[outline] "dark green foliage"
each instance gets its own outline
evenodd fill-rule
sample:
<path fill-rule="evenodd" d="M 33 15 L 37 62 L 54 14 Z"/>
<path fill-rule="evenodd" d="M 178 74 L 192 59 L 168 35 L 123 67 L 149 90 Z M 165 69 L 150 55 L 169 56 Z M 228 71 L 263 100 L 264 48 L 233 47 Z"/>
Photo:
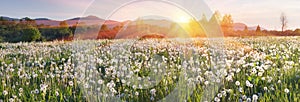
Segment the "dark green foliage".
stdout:
<path fill-rule="evenodd" d="M 40 30 L 42 34 L 43 38 L 45 38 L 45 40 L 49 41 L 57 39 L 61 39 L 71 37 L 73 35 L 71 30 L 68 28 L 63 28 L 57 27 L 55 28 L 40 28 Z"/>
<path fill-rule="evenodd" d="M 39 31 L 36 27 L 35 21 L 31 20 L 27 18 L 28 19 L 24 19 L 29 21 L 23 21 L 18 23 L 14 21 L 0 21 L 0 38 L 2 38 L 2 41 L 5 42 L 14 42 L 27 41 L 25 42 L 35 41 L 41 38 L 40 34 L 41 35 Z"/>
<path fill-rule="evenodd" d="M 20 24 L 15 23 L 17 22 L 1 21 L 0 21 L 0 37 L 2 37 L 2 40 L 6 42 L 15 42 L 19 40 L 22 30 L 23 27 L 21 27 L 25 25 Z"/>
<path fill-rule="evenodd" d="M 32 41 L 36 41 L 40 39 L 41 38 L 41 34 L 39 30 L 35 27 L 29 27 L 27 28 L 22 30 L 22 35 L 20 39 L 20 41 L 28 42 Z"/>
<path fill-rule="evenodd" d="M 4 21 L 4 19 L 1 15 L 0 20 L 0 21 Z"/>
<path fill-rule="evenodd" d="M 72 34 L 72 29 L 69 28 L 69 26 L 66 21 L 62 21 L 61 23 L 60 21 L 59 27 L 46 27 L 38 29 L 41 31 L 44 41 L 45 40 L 49 41 L 53 40 L 62 39 L 67 39 L 71 37 L 72 37 L 73 33 Z"/>
<path fill-rule="evenodd" d="M 3 39 L 4 38 L 0 36 L 0 43 L 4 41 Z"/>
<path fill-rule="evenodd" d="M 69 27 L 66 21 L 61 22 L 59 27 L 52 27 L 44 25 L 37 25 L 35 21 L 27 17 L 26 17 L 17 22 L 13 21 L 9 21 L 5 20 L 2 18 L 0 18 L 0 42 L 18 42 L 25 41 L 23 42 L 40 41 L 46 41 L 44 40 L 50 41 L 58 39 L 58 40 L 65 39 L 69 39 L 73 34 L 72 29 L 69 28 Z M 75 26 L 73 29 L 76 29 Z"/>

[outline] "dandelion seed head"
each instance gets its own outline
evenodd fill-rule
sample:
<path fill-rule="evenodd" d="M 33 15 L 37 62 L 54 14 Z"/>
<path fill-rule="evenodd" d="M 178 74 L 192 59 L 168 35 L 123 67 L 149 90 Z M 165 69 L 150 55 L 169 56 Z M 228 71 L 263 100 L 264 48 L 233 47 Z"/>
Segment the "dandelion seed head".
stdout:
<path fill-rule="evenodd" d="M 288 88 L 284 89 L 285 94 L 286 93 L 289 93 L 290 92 Z"/>

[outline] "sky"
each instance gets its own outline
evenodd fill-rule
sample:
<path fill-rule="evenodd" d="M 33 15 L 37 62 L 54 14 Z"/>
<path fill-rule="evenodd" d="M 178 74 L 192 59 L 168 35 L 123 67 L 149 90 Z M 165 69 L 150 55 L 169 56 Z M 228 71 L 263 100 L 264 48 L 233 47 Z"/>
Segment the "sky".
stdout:
<path fill-rule="evenodd" d="M 240 22 L 245 23 L 250 26 L 255 26 L 260 25 L 265 28 L 272 30 L 279 30 L 280 28 L 280 16 L 283 12 L 287 17 L 288 23 L 288 28 L 286 29 L 291 29 L 300 28 L 300 0 L 205 0 L 207 4 L 213 11 L 217 10 L 221 12 L 223 14 L 231 14 L 235 22 Z"/>
<path fill-rule="evenodd" d="M 132 15 L 132 13 L 139 15 L 145 15 L 140 12 L 155 14 L 160 15 L 165 15 L 172 18 L 176 17 L 181 20 L 186 21 L 182 18 L 190 13 L 185 14 L 182 10 L 187 10 L 185 9 L 179 9 L 173 8 L 169 5 L 159 3 L 147 2 L 142 3 L 128 6 L 123 5 L 132 0 L 1 0 L 0 7 L 0 16 L 7 16 L 17 18 L 27 17 L 34 18 L 48 18 L 58 20 L 63 20 L 82 16 L 93 15 L 97 16 L 101 18 L 122 19 L 122 20 L 132 18 L 137 15 Z M 231 14 L 235 22 L 245 23 L 249 26 L 255 26 L 259 25 L 266 29 L 273 30 L 280 30 L 280 16 L 282 12 L 287 16 L 288 22 L 288 29 L 300 28 L 300 0 L 203 0 L 207 5 L 211 11 L 218 11 L 222 14 Z M 197 5 L 188 4 L 196 8 L 192 13 L 201 11 Z M 150 12 L 153 10 L 159 11 L 161 12 Z M 170 0 L 171 2 L 174 1 L 182 1 L 180 0 Z M 193 0 L 193 2 L 197 2 L 200 0 Z M 118 7 L 123 6 L 120 10 Z M 114 12 L 115 9 L 119 9 L 118 10 Z M 150 8 L 152 9 L 145 9 Z"/>

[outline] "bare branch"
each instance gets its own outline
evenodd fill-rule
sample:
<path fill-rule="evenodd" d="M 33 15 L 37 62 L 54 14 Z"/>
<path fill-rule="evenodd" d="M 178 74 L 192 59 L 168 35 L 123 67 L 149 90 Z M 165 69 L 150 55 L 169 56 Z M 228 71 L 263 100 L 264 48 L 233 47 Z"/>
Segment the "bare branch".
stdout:
<path fill-rule="evenodd" d="M 282 33 L 287 26 L 287 22 L 288 23 L 286 15 L 283 13 L 282 13 L 280 18 L 281 26 Z"/>

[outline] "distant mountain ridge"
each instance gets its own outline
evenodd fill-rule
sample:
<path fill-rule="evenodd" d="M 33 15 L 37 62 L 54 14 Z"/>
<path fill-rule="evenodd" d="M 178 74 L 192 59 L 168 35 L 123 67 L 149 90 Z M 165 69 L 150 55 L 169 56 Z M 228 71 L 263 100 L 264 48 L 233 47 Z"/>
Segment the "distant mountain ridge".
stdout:
<path fill-rule="evenodd" d="M 63 21 L 67 21 L 68 25 L 71 26 L 75 25 L 79 22 L 83 22 L 87 25 L 93 25 L 97 24 L 104 23 L 104 22 L 109 25 L 114 24 L 120 23 L 121 22 L 110 20 L 106 20 L 99 18 L 95 16 L 89 16 L 85 17 L 78 17 L 65 20 L 54 20 L 47 18 L 36 18 L 32 20 L 35 20 L 38 25 L 42 25 L 40 24 L 51 26 L 59 26 L 59 23 Z M 12 21 L 18 21 L 22 19 L 25 19 L 23 18 L 19 19 L 17 18 L 13 18 L 4 16 L 0 16 L 1 17 L 5 20 Z"/>
<path fill-rule="evenodd" d="M 96 16 L 90 15 L 91 16 L 81 17 L 77 17 L 65 20 L 62 21 L 67 21 L 68 25 L 71 26 L 76 25 L 79 21 L 80 20 L 81 22 L 85 22 L 85 24 L 90 25 L 94 25 L 102 23 L 104 23 L 104 22 L 109 25 L 109 28 L 111 28 L 115 25 L 119 24 L 120 23 L 119 21 L 107 20 L 100 18 Z M 55 26 L 59 26 L 60 20 L 54 20 L 47 18 L 36 18 L 32 20 L 35 20 L 38 25 L 44 24 L 43 25 Z M 248 26 L 244 23 L 234 23 L 233 28 L 236 31 L 243 31 L 245 28 L 246 25 L 248 28 L 248 30 L 256 30 L 256 27 L 258 26 Z M 164 24 L 165 23 L 171 23 L 164 20 L 157 20 L 156 22 L 153 20 L 148 20 L 155 23 L 157 23 L 156 24 L 160 22 L 163 25 L 160 26 L 165 26 L 170 24 Z M 15 18 L 13 18 L 4 16 L 0 16 L 1 17 L 5 20 L 12 21 L 18 21 L 21 19 Z M 260 29 L 265 30 L 267 30 L 268 29 L 262 28 Z M 124 21 L 127 22 L 132 22 L 130 21 Z M 24 19 L 23 17 L 22 19 Z"/>
<path fill-rule="evenodd" d="M 11 21 L 18 20 L 20 19 L 8 17 L 4 16 L 0 16 L 1 17 L 5 20 Z"/>
<path fill-rule="evenodd" d="M 257 26 L 247 26 L 246 24 L 242 23 L 234 23 L 233 25 L 233 29 L 236 31 L 243 31 L 245 28 L 246 25 L 248 28 L 248 30 L 256 30 Z M 262 30 L 266 30 L 268 29 L 262 28 L 260 29 Z"/>
<path fill-rule="evenodd" d="M 35 18 L 37 19 L 33 19 L 36 20 L 51 20 L 47 18 Z"/>

